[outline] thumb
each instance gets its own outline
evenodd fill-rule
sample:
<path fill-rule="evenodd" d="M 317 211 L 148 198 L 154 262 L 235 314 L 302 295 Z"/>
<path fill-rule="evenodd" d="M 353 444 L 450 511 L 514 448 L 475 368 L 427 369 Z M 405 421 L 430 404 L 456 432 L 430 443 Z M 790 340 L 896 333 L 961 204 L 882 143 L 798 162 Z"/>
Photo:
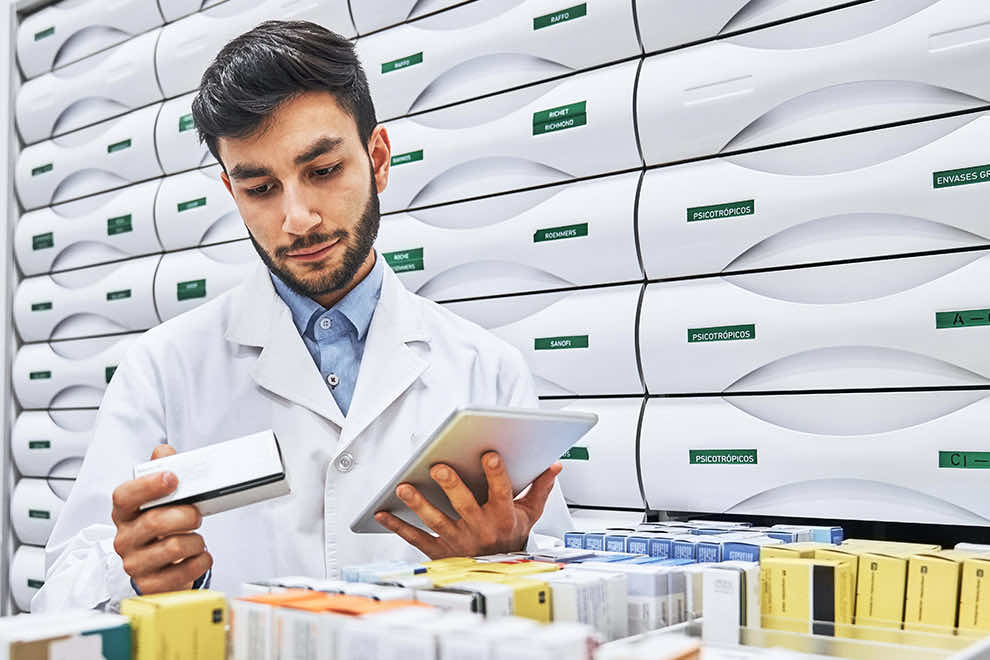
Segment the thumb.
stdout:
<path fill-rule="evenodd" d="M 562 465 L 557 461 L 532 482 L 526 493 L 516 501 L 516 505 L 522 507 L 528 514 L 532 523 L 538 520 L 542 515 L 547 500 L 554 486 L 556 477 L 562 470 Z"/>
<path fill-rule="evenodd" d="M 157 446 L 152 453 L 151 460 L 153 460 L 176 454 L 176 450 L 171 446 L 166 443 L 162 443 Z"/>

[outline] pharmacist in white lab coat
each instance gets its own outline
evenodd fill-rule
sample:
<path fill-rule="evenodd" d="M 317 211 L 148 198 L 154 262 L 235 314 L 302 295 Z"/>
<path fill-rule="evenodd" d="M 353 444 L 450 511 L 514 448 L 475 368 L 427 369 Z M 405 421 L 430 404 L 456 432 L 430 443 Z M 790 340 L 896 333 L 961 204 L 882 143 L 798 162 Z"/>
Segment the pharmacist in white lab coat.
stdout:
<path fill-rule="evenodd" d="M 386 481 L 457 406 L 536 406 L 533 381 L 519 352 L 484 330 L 407 291 L 372 247 L 379 223 L 377 194 L 387 186 L 390 161 L 388 134 L 377 124 L 363 73 L 349 42 L 311 23 L 269 22 L 226 45 L 206 73 L 193 109 L 197 126 L 224 168 L 223 176 L 264 263 L 236 289 L 143 335 L 124 359 L 109 386 L 96 422 L 94 440 L 47 547 L 47 581 L 32 602 L 36 611 L 114 606 L 134 594 L 207 586 L 236 595 L 243 581 L 283 575 L 335 576 L 342 567 L 365 562 L 511 551 L 557 539 L 571 522 L 555 481 L 560 465 L 551 466 L 520 499 L 513 500 L 501 461 L 489 453 L 483 462 L 490 481 L 490 500 L 481 507 L 451 471 L 433 473 L 462 515 L 456 522 L 445 517 L 408 485 L 398 490 L 437 534 L 429 535 L 388 516 L 379 520 L 395 534 L 353 534 L 348 525 Z M 175 489 L 174 477 L 155 475 L 131 481 L 135 463 L 271 428 L 279 438 L 292 494 L 203 519 L 192 506 L 175 506 L 139 513 L 138 506 Z"/>

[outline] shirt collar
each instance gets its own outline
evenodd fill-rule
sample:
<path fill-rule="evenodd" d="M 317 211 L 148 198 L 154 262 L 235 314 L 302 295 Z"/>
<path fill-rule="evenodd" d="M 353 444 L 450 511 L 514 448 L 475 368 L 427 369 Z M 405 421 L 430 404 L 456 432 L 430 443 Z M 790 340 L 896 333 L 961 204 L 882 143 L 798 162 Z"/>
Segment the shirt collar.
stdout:
<path fill-rule="evenodd" d="M 380 297 L 384 272 L 383 259 L 376 253 L 373 269 L 358 284 L 330 309 L 339 312 L 354 326 L 360 341 L 365 338 Z M 311 329 L 317 318 L 329 311 L 312 299 L 295 291 L 284 282 L 273 272 L 269 271 L 273 285 L 279 296 L 290 309 L 293 322 L 301 336 Z"/>

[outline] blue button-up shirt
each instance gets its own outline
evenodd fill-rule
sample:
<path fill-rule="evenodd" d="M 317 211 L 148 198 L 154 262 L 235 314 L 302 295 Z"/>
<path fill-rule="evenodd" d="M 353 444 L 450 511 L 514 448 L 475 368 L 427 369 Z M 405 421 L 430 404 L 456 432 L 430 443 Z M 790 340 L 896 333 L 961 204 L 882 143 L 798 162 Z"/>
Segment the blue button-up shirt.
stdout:
<path fill-rule="evenodd" d="M 291 311 L 293 322 L 342 413 L 346 416 L 354 393 L 368 330 L 380 297 L 383 278 L 383 259 L 376 254 L 375 265 L 368 275 L 330 309 L 325 309 L 315 301 L 294 291 L 272 272 L 271 277 L 275 290 Z"/>

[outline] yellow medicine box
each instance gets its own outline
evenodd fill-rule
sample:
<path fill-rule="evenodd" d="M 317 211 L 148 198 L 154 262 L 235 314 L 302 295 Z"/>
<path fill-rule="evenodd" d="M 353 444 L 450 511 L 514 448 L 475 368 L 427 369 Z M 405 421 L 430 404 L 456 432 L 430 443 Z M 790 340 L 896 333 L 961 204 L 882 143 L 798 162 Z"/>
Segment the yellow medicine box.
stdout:
<path fill-rule="evenodd" d="M 491 582 L 505 585 L 513 588 L 513 615 L 531 619 L 548 624 L 551 620 L 551 589 L 547 583 L 532 577 L 509 576 L 496 573 L 472 572 L 462 581 Z"/>
<path fill-rule="evenodd" d="M 990 631 L 990 599 L 987 595 L 990 584 L 990 555 L 980 555 L 969 557 L 963 561 L 959 604 L 958 628 L 962 631 Z"/>
<path fill-rule="evenodd" d="M 854 586 L 851 569 L 847 562 L 798 558 L 769 558 L 761 563 L 761 607 L 763 628 L 835 636 L 837 626 L 844 627 L 852 623 L 853 615 Z"/>
<path fill-rule="evenodd" d="M 910 630 L 940 634 L 953 634 L 956 623 L 960 581 L 963 562 L 971 554 L 957 551 L 941 551 L 911 556 L 908 561 L 908 571 L 904 625 L 905 630 Z"/>
<path fill-rule="evenodd" d="M 818 549 L 825 548 L 834 548 L 834 545 L 817 542 L 796 542 L 779 545 L 762 546 L 760 549 L 760 561 L 770 558 L 803 558 L 810 559 L 815 557 L 815 553 Z"/>
<path fill-rule="evenodd" d="M 133 660 L 213 660 L 226 657 L 226 640 L 227 602 L 223 593 L 207 590 L 191 590 L 136 597 L 124 600 L 121 605 L 121 613 L 131 619 Z"/>

